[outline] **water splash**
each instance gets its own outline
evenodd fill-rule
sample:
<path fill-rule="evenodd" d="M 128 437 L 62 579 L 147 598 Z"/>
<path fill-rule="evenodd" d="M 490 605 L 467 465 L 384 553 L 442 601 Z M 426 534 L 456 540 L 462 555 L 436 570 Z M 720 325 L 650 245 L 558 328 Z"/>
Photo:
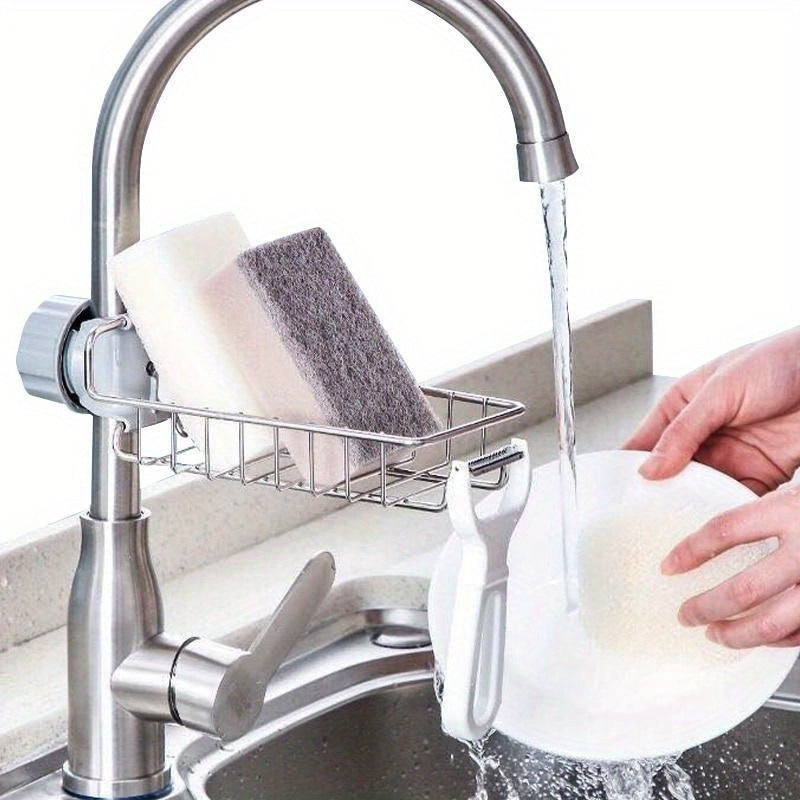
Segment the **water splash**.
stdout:
<path fill-rule="evenodd" d="M 661 767 L 661 763 L 642 760 L 602 764 L 600 770 L 604 789 L 608 800 L 652 800 L 653 779 L 656 773 Z"/>
<path fill-rule="evenodd" d="M 529 748 L 497 734 L 492 739 L 484 741 L 479 752 L 483 760 L 502 773 L 506 781 L 498 788 L 497 782 L 492 782 L 494 793 L 476 795 L 469 800 L 591 800 L 696 800 L 689 776 L 677 762 L 678 756 L 617 762 L 578 761 Z M 484 769 L 479 788 L 488 788 L 489 770 Z M 507 786 L 511 786 L 513 794 L 508 793 Z"/>
<path fill-rule="evenodd" d="M 476 791 L 469 800 L 489 800 L 489 778 L 493 772 L 500 782 L 503 790 L 503 800 L 520 800 L 520 797 L 511 779 L 502 768 L 498 757 L 487 753 L 487 744 L 495 731 L 491 731 L 480 740 L 473 742 L 464 742 L 468 749 L 468 754 L 476 765 Z"/>
<path fill-rule="evenodd" d="M 673 758 L 664 765 L 664 776 L 668 790 L 675 800 L 696 800 L 692 786 L 690 777 L 682 767 L 677 763 L 677 759 Z"/>
<path fill-rule="evenodd" d="M 551 290 L 556 413 L 559 443 L 559 462 L 565 588 L 568 612 L 578 609 L 578 548 L 579 524 L 576 481 L 574 404 L 571 332 L 568 299 L 568 280 L 566 202 L 564 181 L 542 184 L 540 188 L 548 255 Z"/>
<path fill-rule="evenodd" d="M 485 736 L 478 740 L 472 741 L 458 739 L 467 749 L 467 753 L 476 766 L 475 792 L 468 800 L 490 800 L 489 787 L 490 777 L 498 778 L 504 790 L 503 800 L 521 800 L 513 782 L 503 769 L 498 756 L 487 752 L 487 745 L 496 732 L 492 728 Z M 444 686 L 444 673 L 437 661 L 434 666 L 433 682 L 435 697 L 440 706 L 443 700 Z"/>
<path fill-rule="evenodd" d="M 661 758 L 643 759 L 620 762 L 598 762 L 591 764 L 587 762 L 586 766 L 595 770 L 606 800 L 666 800 L 663 789 L 675 800 L 696 800 L 689 775 L 678 763 L 679 755 Z M 664 787 L 660 793 L 656 789 L 656 780 L 659 776 Z"/>
<path fill-rule="evenodd" d="M 621 800 L 696 800 L 689 776 L 677 762 L 679 756 L 618 762 L 578 761 L 530 748 L 493 730 L 478 741 L 461 741 L 476 768 L 474 793 L 464 800 Z M 434 673 L 434 687 L 437 700 L 441 704 L 444 688 L 444 676 L 437 663 Z M 661 791 L 655 789 L 656 778 L 660 778 Z"/>

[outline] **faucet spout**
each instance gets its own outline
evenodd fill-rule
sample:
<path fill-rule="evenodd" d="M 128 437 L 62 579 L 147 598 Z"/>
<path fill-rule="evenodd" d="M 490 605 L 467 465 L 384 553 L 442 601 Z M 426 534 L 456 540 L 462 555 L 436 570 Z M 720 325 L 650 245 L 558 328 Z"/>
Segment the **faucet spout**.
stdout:
<path fill-rule="evenodd" d="M 413 0 L 418 4 L 436 14 L 462 33 L 474 46 L 491 68 L 506 95 L 516 126 L 519 175 L 521 181 L 544 183 L 563 179 L 574 173 L 578 168 L 564 122 L 559 101 L 549 73 L 533 44 L 518 23 L 494 0 Z"/>

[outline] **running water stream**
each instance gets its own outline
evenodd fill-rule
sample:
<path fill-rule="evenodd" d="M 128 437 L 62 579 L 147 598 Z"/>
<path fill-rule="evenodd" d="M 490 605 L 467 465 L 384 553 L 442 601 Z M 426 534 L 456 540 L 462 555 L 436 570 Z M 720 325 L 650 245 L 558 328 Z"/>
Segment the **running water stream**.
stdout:
<path fill-rule="evenodd" d="M 551 292 L 556 418 L 558 431 L 564 577 L 567 611 L 575 611 L 578 607 L 578 579 L 577 575 L 579 528 L 575 455 L 575 425 L 571 333 L 568 298 L 568 267 L 566 245 L 567 234 L 565 185 L 563 181 L 544 184 L 540 186 L 548 256 Z"/>

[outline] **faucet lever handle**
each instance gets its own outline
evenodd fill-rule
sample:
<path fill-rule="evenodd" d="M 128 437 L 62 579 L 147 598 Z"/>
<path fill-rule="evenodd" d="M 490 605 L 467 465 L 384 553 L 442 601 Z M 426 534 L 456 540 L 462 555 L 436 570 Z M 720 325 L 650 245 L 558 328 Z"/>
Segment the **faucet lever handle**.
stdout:
<path fill-rule="evenodd" d="M 290 587 L 265 626 L 255 638 L 249 649 L 249 657 L 245 658 L 247 669 L 256 683 L 267 683 L 287 657 L 296 642 L 304 632 L 313 616 L 329 592 L 334 582 L 336 569 L 333 555 L 325 550 L 309 560 Z"/>
<path fill-rule="evenodd" d="M 332 586 L 335 575 L 335 562 L 330 552 L 322 552 L 311 559 L 301 571 L 247 652 L 203 639 L 189 640 L 176 657 L 170 683 L 170 698 L 174 717 L 184 725 L 209 733 L 225 741 L 236 739 L 252 727 L 263 705 L 267 685 L 304 631 Z"/>
<path fill-rule="evenodd" d="M 335 563 L 331 553 L 321 552 L 306 564 L 247 651 L 199 637 L 182 640 L 162 634 L 152 638 L 125 660 L 112 675 L 112 688 L 116 701 L 132 713 L 145 719 L 176 722 L 192 729 L 208 733 L 225 741 L 236 739 L 252 727 L 263 705 L 267 685 L 303 633 L 332 586 L 335 575 Z"/>

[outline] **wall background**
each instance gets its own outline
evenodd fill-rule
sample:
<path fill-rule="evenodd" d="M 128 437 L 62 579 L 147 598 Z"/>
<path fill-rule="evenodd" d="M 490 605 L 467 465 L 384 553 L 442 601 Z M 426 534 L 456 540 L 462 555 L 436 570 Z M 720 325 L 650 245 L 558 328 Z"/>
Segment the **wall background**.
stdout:
<path fill-rule="evenodd" d="M 408 0 L 268 0 L 230 19 L 188 57 L 170 84 L 151 127 L 143 161 L 143 236 L 221 211 L 234 210 L 255 243 L 318 224 L 327 229 L 419 378 L 425 378 L 543 331 L 549 326 L 548 285 L 537 188 L 516 181 L 513 124 L 504 97 L 485 64 L 454 30 Z M 555 80 L 581 171 L 568 182 L 572 311 L 575 318 L 634 296 L 655 301 L 656 370 L 677 375 L 724 350 L 797 324 L 800 294 L 798 260 L 798 137 L 800 130 L 800 13 L 791 2 L 601 2 L 505 0 L 505 5 L 531 35 Z M 109 80 L 138 32 L 162 0 L 0 0 L 0 183 L 0 204 L 7 290 L 0 297 L 0 370 L 5 450 L 0 480 L 12 490 L 0 538 L 11 537 L 85 507 L 89 498 L 89 421 L 24 394 L 13 366 L 19 333 L 28 313 L 50 293 L 88 295 L 91 142 L 97 114 Z"/>

